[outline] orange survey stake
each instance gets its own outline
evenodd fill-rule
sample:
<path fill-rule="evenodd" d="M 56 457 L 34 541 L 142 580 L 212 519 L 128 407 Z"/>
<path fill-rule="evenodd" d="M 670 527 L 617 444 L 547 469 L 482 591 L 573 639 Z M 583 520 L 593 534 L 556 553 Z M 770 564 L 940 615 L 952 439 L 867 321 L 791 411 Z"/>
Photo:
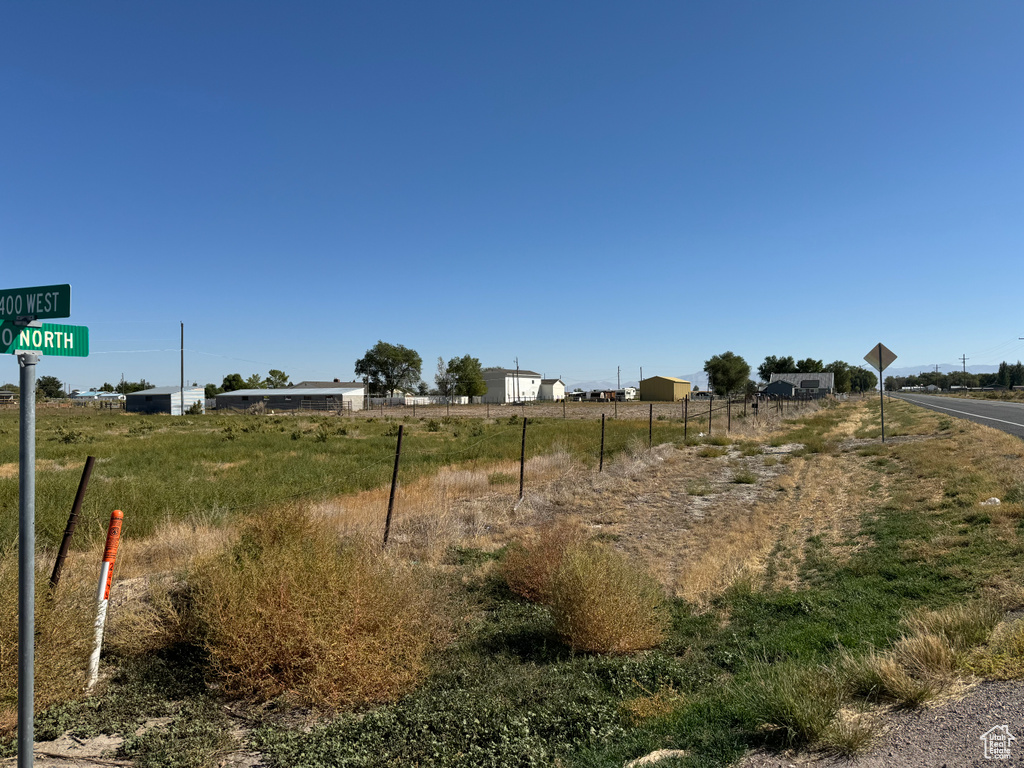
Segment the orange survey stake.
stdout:
<path fill-rule="evenodd" d="M 112 581 L 113 568 L 115 561 L 120 539 L 123 521 L 123 513 L 119 510 L 113 510 L 108 528 L 108 530 L 103 558 L 103 562 L 108 564 L 106 584 L 103 597 L 104 601 L 108 599 Z"/>

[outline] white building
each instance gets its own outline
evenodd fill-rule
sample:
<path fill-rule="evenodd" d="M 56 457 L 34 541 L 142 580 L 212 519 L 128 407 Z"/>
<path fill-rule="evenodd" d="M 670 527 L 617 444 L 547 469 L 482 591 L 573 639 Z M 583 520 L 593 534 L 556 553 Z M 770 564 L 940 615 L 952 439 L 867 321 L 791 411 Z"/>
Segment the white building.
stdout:
<path fill-rule="evenodd" d="M 565 384 L 559 379 L 542 379 L 538 394 L 538 400 L 555 401 L 562 401 L 565 397 Z"/>
<path fill-rule="evenodd" d="M 487 387 L 487 392 L 481 400 L 485 403 L 508 403 L 538 400 L 542 380 L 541 375 L 535 371 L 497 368 L 491 368 L 481 371 Z"/>

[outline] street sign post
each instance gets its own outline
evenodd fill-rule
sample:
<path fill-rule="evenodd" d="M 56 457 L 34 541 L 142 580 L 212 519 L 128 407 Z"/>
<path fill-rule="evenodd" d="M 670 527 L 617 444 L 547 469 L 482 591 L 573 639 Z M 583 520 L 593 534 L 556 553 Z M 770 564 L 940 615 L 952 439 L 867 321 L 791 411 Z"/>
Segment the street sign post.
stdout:
<path fill-rule="evenodd" d="M 62 356 L 85 357 L 89 355 L 89 334 L 88 327 L 59 324 L 40 323 L 38 327 L 28 326 L 19 326 L 4 320 L 0 325 L 0 353 L 11 354 L 26 351 L 34 352 L 49 356 Z"/>
<path fill-rule="evenodd" d="M 71 286 L 67 284 L 0 290 L 0 321 L 27 321 L 51 318 L 65 318 L 70 316 Z"/>
<path fill-rule="evenodd" d="M 884 422 L 884 383 L 882 379 L 882 372 L 898 358 L 895 354 L 881 343 L 879 343 L 863 358 L 879 371 L 879 379 L 881 426 L 881 433 L 882 442 L 885 443 Z"/>
<path fill-rule="evenodd" d="M 42 318 L 64 318 L 70 316 L 71 285 L 64 284 L 0 290 L 0 354 L 17 354 L 20 372 L 19 475 L 19 583 L 17 768 L 32 768 L 34 759 L 35 525 L 35 411 L 36 367 L 40 355 L 87 357 L 89 345 L 88 327 L 40 323 Z"/>

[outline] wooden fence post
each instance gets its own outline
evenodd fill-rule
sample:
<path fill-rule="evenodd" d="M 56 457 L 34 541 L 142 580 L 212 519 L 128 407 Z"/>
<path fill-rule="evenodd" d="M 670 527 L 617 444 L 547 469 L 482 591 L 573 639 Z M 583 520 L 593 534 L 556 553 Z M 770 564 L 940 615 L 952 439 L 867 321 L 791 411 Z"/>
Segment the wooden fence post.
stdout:
<path fill-rule="evenodd" d="M 526 430 L 527 424 L 527 418 L 523 415 L 522 439 L 520 471 L 520 493 L 519 497 L 520 501 L 524 498 L 524 481 L 525 459 Z"/>

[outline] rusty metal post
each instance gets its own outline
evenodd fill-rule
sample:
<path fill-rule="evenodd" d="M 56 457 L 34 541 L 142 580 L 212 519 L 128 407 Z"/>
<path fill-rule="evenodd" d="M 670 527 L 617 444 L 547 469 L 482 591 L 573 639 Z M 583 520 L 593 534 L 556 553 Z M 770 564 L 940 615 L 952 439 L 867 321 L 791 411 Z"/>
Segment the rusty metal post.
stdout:
<path fill-rule="evenodd" d="M 727 399 L 727 433 L 731 432 L 731 393 Z"/>
<path fill-rule="evenodd" d="M 563 420 L 567 419 L 566 418 L 566 399 L 567 398 L 563 397 Z"/>
<path fill-rule="evenodd" d="M 599 472 L 603 472 L 603 465 L 605 442 L 605 414 L 602 412 L 601 431 L 600 458 L 599 467 Z"/>
<path fill-rule="evenodd" d="M 527 419 L 524 415 L 523 419 L 521 452 L 520 475 L 520 493 L 519 498 L 521 501 L 524 497 L 524 481 L 525 459 L 526 431 L 527 423 Z"/>
<path fill-rule="evenodd" d="M 686 442 L 688 435 L 687 436 L 688 428 L 688 400 L 689 400 L 688 396 L 684 398 L 684 414 L 683 418 L 684 422 L 684 442 Z"/>
<path fill-rule="evenodd" d="M 70 542 L 76 526 L 95 460 L 94 456 L 87 456 L 85 465 L 64 534 L 50 579 L 50 588 L 55 589 L 59 583 L 63 566 L 70 546 Z"/>
<path fill-rule="evenodd" d="M 653 430 L 653 403 L 651 403 L 649 407 L 649 448 L 653 447 L 652 446 Z"/>
<path fill-rule="evenodd" d="M 710 436 L 712 432 L 712 425 L 713 403 L 714 396 L 713 393 L 713 389 L 710 390 L 709 410 L 708 431 L 708 435 Z"/>
<path fill-rule="evenodd" d="M 404 425 L 400 424 L 398 433 L 393 474 L 388 507 L 382 548 L 386 548 L 389 536 L 392 518 L 400 459 L 400 455 Z"/>

